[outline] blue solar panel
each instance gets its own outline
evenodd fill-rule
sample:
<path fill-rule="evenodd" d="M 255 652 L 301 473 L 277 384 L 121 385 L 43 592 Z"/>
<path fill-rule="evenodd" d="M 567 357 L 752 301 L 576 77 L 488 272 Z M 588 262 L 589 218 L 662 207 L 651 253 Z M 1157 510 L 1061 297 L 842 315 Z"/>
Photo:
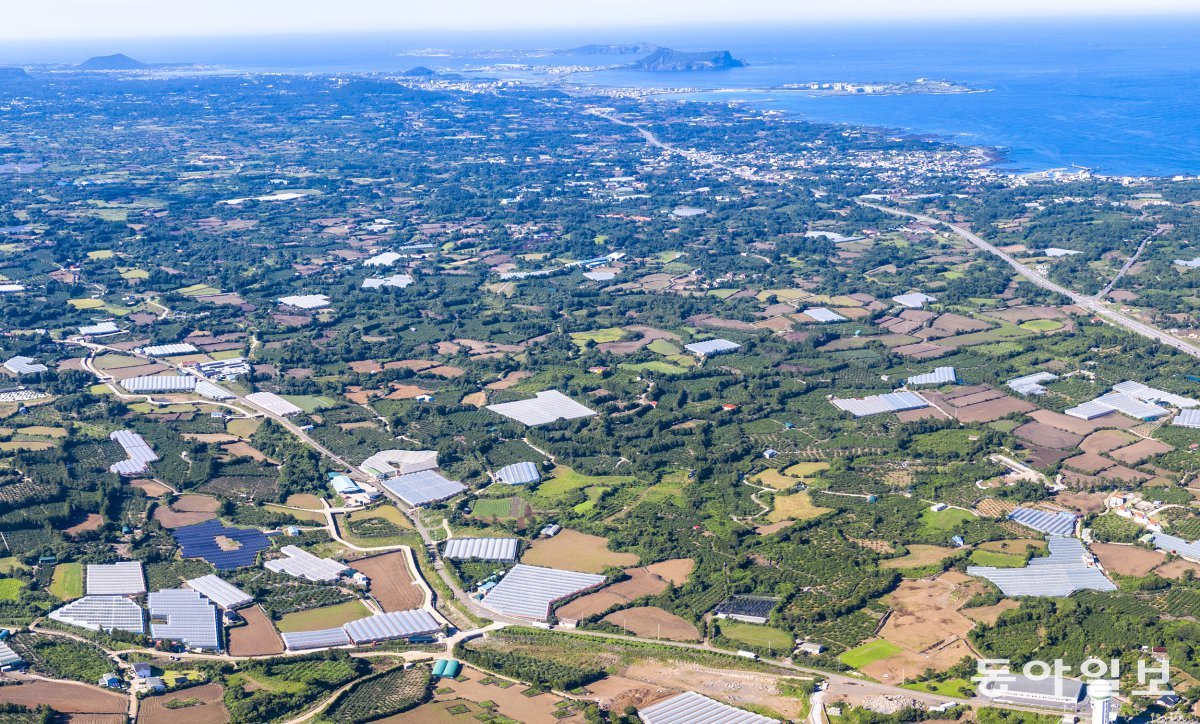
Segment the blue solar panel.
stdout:
<path fill-rule="evenodd" d="M 270 541 L 264 533 L 255 529 L 226 527 L 216 520 L 210 520 L 194 525 L 181 527 L 171 532 L 182 549 L 181 554 L 184 558 L 202 558 L 219 570 L 227 571 L 255 564 L 259 552 L 270 547 Z M 223 550 L 216 540 L 219 535 L 241 544 L 237 550 Z"/>

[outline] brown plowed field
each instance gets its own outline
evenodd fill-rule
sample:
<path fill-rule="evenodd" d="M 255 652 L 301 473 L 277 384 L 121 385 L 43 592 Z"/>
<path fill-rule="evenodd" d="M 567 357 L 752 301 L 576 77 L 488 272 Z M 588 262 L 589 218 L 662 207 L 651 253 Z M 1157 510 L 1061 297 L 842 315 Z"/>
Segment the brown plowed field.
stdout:
<path fill-rule="evenodd" d="M 1013 413 L 1023 413 L 1035 409 L 1035 405 L 1026 401 L 1006 396 L 1001 398 L 959 408 L 955 411 L 955 417 L 959 420 L 965 422 L 990 422 L 1001 418 Z"/>
<path fill-rule="evenodd" d="M 1063 450 L 1076 447 L 1083 439 L 1082 435 L 1073 433 L 1039 422 L 1029 422 L 1013 430 L 1015 435 L 1035 445 Z"/>
<path fill-rule="evenodd" d="M 1152 457 L 1172 451 L 1173 447 L 1160 441 L 1149 439 L 1144 439 L 1130 445 L 1111 451 L 1109 457 L 1126 464 L 1133 465 L 1138 464 Z"/>
<path fill-rule="evenodd" d="M 223 688 L 217 684 L 207 684 L 144 698 L 140 703 L 137 724 L 223 724 L 230 721 L 230 716 L 223 702 Z M 173 701 L 186 702 L 195 699 L 200 703 L 179 708 L 169 708 L 165 705 Z"/>
<path fill-rule="evenodd" d="M 238 612 L 246 619 L 247 625 L 234 627 L 229 630 L 229 644 L 230 654 L 236 656 L 253 656 L 278 654 L 284 652 L 284 646 L 272 623 L 260 606 L 255 605 Z"/>
<path fill-rule="evenodd" d="M 424 603 L 424 594 L 422 588 L 414 583 L 406 561 L 407 553 L 403 551 L 398 551 L 356 560 L 351 563 L 352 567 L 368 576 L 371 580 L 370 591 L 386 612 L 406 610 L 418 608 Z"/>
<path fill-rule="evenodd" d="M 32 708 L 45 704 L 59 712 L 68 713 L 116 714 L 124 714 L 128 708 L 126 696 L 79 683 L 71 682 L 23 679 L 23 683 L 0 687 L 0 702 L 16 704 Z"/>
<path fill-rule="evenodd" d="M 1043 424 L 1080 435 L 1086 435 L 1097 430 L 1105 428 L 1128 428 L 1138 423 L 1118 413 L 1109 414 L 1093 420 L 1088 421 L 1047 410 L 1036 410 L 1029 413 L 1029 417 Z"/>
<path fill-rule="evenodd" d="M 1128 433 L 1117 430 L 1108 429 L 1095 432 L 1088 435 L 1079 445 L 1080 449 L 1086 452 L 1099 454 L 1120 448 L 1136 440 L 1136 437 Z"/>
<path fill-rule="evenodd" d="M 615 612 L 605 617 L 604 621 L 628 630 L 639 636 L 677 641 L 699 641 L 700 637 L 698 630 L 689 622 L 662 609 L 655 607 L 636 607 Z"/>
<path fill-rule="evenodd" d="M 1144 576 L 1157 566 L 1163 562 L 1165 556 L 1161 553 L 1130 545 L 1120 545 L 1104 543 L 1095 543 L 1090 546 L 1105 569 L 1122 575 L 1137 576 Z"/>

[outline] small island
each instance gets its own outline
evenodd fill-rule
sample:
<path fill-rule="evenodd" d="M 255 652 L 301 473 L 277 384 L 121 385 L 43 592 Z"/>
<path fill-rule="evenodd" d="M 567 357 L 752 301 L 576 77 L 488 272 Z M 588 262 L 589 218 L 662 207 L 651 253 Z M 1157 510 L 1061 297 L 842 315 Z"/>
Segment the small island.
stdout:
<path fill-rule="evenodd" d="M 123 54 L 118 53 L 113 55 L 92 57 L 76 66 L 81 70 L 108 71 L 147 69 L 148 65 Z"/>
<path fill-rule="evenodd" d="M 645 71 L 718 71 L 744 67 L 747 63 L 733 57 L 729 51 L 707 51 L 697 52 L 679 51 L 667 48 L 659 48 L 650 55 L 624 67 L 623 69 Z"/>

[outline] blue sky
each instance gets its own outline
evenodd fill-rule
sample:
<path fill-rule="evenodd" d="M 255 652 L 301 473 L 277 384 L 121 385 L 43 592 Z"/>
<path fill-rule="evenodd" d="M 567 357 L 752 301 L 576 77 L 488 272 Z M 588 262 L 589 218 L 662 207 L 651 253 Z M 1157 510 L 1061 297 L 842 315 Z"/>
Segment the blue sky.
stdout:
<path fill-rule="evenodd" d="M 43 0 L 39 2 L 19 2 L 20 10 L 10 8 L 0 26 L 0 42 L 100 38 L 158 38 L 371 31 L 461 30 L 465 31 L 603 27 L 607 28 L 736 23 L 812 23 L 939 19 L 944 20 L 1067 16 L 1086 19 L 1115 15 L 1151 16 L 1199 12 L 1196 0 L 995 0 L 681 0 L 135 0 Z"/>

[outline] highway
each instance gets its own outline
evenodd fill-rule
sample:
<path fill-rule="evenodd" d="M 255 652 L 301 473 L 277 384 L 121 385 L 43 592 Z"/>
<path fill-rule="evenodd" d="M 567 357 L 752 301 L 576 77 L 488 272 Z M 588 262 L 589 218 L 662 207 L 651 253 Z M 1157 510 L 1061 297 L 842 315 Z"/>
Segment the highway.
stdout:
<path fill-rule="evenodd" d="M 1035 285 L 1068 298 L 1075 304 L 1107 322 L 1200 359 L 1200 346 L 1176 337 L 1152 325 L 1133 318 L 1112 308 L 1097 298 L 1083 295 L 1059 285 L 965 228 L 953 223 L 927 215 L 858 200 L 859 204 L 890 214 L 917 219 L 933 226 L 945 227 L 978 248 L 991 254 L 1004 261 L 1020 275 Z"/>

